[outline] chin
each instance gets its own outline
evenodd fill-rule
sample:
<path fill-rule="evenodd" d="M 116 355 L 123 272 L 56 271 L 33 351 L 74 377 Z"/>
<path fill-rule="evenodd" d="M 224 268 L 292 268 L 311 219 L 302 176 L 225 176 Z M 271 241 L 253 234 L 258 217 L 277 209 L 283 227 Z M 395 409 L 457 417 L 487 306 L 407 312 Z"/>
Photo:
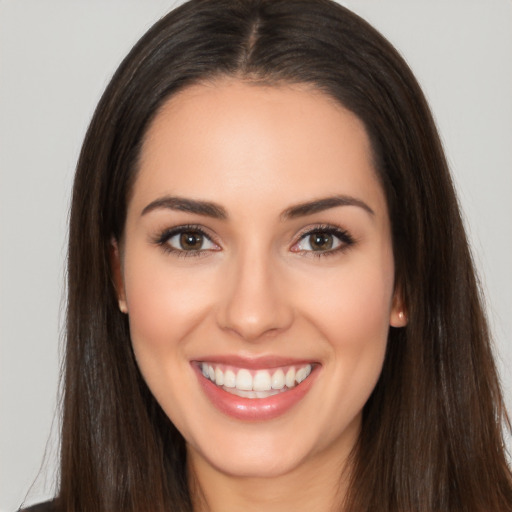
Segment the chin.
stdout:
<path fill-rule="evenodd" d="M 201 452 L 189 447 L 189 452 L 195 452 L 193 456 L 196 465 L 199 459 L 215 470 L 227 476 L 238 478 L 274 478 L 287 474 L 291 472 L 302 464 L 303 459 L 298 452 L 288 454 L 277 448 L 267 448 L 261 447 L 261 443 L 257 443 L 257 447 L 250 448 L 245 450 L 241 449 L 233 449 L 225 450 L 222 454 L 217 451 L 210 453 L 210 450 Z"/>

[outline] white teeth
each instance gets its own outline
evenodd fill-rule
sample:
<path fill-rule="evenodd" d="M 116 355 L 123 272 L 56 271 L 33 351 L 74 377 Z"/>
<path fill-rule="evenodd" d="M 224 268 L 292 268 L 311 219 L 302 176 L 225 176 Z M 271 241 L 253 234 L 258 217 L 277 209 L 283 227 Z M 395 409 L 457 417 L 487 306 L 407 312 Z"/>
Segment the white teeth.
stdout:
<path fill-rule="evenodd" d="M 258 370 L 253 379 L 252 388 L 256 391 L 267 391 L 272 388 L 271 383 L 271 377 L 268 371 L 262 370 Z"/>
<path fill-rule="evenodd" d="M 215 371 L 215 381 L 216 385 L 221 386 L 224 384 L 224 375 L 221 369 L 217 367 Z"/>
<path fill-rule="evenodd" d="M 272 396 L 279 393 L 279 391 L 273 390 L 269 390 L 267 391 L 254 391 L 256 398 L 267 398 L 268 396 Z"/>
<path fill-rule="evenodd" d="M 296 369 L 294 366 L 288 367 L 286 374 L 283 368 L 279 368 L 272 372 L 268 370 L 257 370 L 256 372 L 245 369 L 240 369 L 237 371 L 233 369 L 227 369 L 223 370 L 221 366 L 205 363 L 201 363 L 200 367 L 203 375 L 220 387 L 237 395 L 249 398 L 265 398 L 294 387 L 302 382 L 311 374 L 312 368 L 311 364 L 304 365 Z"/>
<path fill-rule="evenodd" d="M 271 382 L 271 388 L 274 389 L 282 389 L 285 385 L 285 375 L 282 369 L 277 369 L 279 370 L 275 371 L 272 377 Z"/>
<path fill-rule="evenodd" d="M 236 388 L 240 390 L 248 390 L 246 391 L 252 390 L 252 375 L 247 369 L 242 369 L 238 371 L 236 379 Z"/>
<path fill-rule="evenodd" d="M 296 379 L 297 383 L 301 383 L 309 374 L 308 369 L 308 367 L 302 367 L 304 368 L 300 368 L 296 373 Z"/>
<path fill-rule="evenodd" d="M 235 388 L 236 384 L 236 377 L 235 373 L 231 370 L 227 370 L 224 374 L 224 386 L 228 388 Z"/>
<path fill-rule="evenodd" d="M 287 372 L 285 378 L 285 383 L 288 388 L 290 388 L 294 386 L 295 384 L 295 370 L 292 366 Z"/>
<path fill-rule="evenodd" d="M 240 390 L 236 388 L 225 388 L 224 386 L 223 390 L 224 389 L 230 393 L 241 397 L 254 399 L 255 398 L 266 398 L 280 393 L 281 391 L 277 390 L 261 391 L 250 391 Z"/>

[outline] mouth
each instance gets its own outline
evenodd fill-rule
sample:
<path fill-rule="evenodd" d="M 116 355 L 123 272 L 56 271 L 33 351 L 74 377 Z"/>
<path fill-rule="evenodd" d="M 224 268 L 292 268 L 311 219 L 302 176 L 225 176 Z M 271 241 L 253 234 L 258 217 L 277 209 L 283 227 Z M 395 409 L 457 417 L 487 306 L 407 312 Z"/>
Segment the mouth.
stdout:
<path fill-rule="evenodd" d="M 266 364 L 263 359 L 258 361 L 233 358 L 193 361 L 192 365 L 195 370 L 202 390 L 211 403 L 221 412 L 235 419 L 247 421 L 263 421 L 272 419 L 282 415 L 299 403 L 307 395 L 319 373 L 320 364 L 313 362 L 296 362 L 281 360 L 279 366 L 272 358 L 272 363 Z"/>
<path fill-rule="evenodd" d="M 262 399 L 282 393 L 294 388 L 310 376 L 313 368 L 313 364 L 291 365 L 268 369 L 261 369 L 257 370 L 205 362 L 200 362 L 199 365 L 203 376 L 208 379 L 218 387 L 229 393 L 241 397 L 252 399 Z"/>

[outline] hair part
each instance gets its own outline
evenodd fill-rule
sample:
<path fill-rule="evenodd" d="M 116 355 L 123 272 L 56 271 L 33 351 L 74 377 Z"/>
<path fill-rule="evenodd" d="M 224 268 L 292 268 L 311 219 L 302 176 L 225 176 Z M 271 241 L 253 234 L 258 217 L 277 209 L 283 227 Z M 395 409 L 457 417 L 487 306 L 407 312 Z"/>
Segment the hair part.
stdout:
<path fill-rule="evenodd" d="M 428 105 L 410 69 L 389 42 L 361 18 L 329 0 L 193 0 L 170 12 L 147 32 L 120 65 L 95 111 L 79 157 L 73 192 L 69 239 L 67 343 L 64 382 L 60 504 L 67 511 L 188 511 L 192 508 L 188 484 L 185 441 L 152 396 L 138 369 L 132 351 L 127 317 L 119 311 L 110 266 L 111 240 L 122 238 L 129 198 L 136 176 L 144 135 L 160 108 L 171 96 L 190 85 L 226 76 L 267 85 L 305 84 L 323 92 L 357 115 L 364 123 L 372 145 L 375 168 L 386 196 L 391 222 L 397 282 L 408 311 L 408 327 L 390 330 L 386 359 L 379 382 L 364 409 L 361 436 L 353 456 L 350 491 L 346 499 L 348 510 L 417 512 L 506 510 L 512 508 L 512 477 L 505 458 L 502 430 L 506 417 L 474 269 L 446 160 Z"/>

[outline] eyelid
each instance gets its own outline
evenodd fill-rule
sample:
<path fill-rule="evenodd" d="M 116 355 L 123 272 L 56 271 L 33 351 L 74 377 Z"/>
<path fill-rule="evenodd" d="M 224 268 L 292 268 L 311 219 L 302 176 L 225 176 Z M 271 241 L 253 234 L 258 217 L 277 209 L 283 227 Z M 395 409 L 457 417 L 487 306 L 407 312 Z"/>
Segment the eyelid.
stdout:
<path fill-rule="evenodd" d="M 194 224 L 187 224 L 161 230 L 151 241 L 162 248 L 166 252 L 185 257 L 196 256 L 202 256 L 209 252 L 216 252 L 222 249 L 216 237 L 211 234 L 203 226 Z M 200 234 L 217 247 L 216 249 L 202 249 L 187 251 L 170 246 L 167 242 L 175 236 L 187 232 L 194 232 Z"/>
<path fill-rule="evenodd" d="M 178 256 L 204 256 L 211 252 L 216 252 L 222 250 L 222 247 L 216 236 L 212 235 L 208 229 L 201 225 L 193 224 L 187 224 L 161 230 L 151 241 L 162 248 L 165 252 L 172 253 Z M 347 230 L 335 225 L 329 224 L 319 224 L 305 227 L 296 236 L 295 241 L 290 249 L 293 252 L 300 254 L 305 254 L 309 256 L 316 257 L 333 255 L 347 250 L 357 242 Z M 172 247 L 167 243 L 172 237 L 185 232 L 196 232 L 202 235 L 213 244 L 218 247 L 215 249 L 201 249 L 188 251 Z M 299 249 L 293 249 L 306 237 L 316 233 L 326 233 L 336 237 L 341 244 L 337 247 L 323 251 L 318 251 Z"/>
<path fill-rule="evenodd" d="M 345 251 L 354 245 L 356 241 L 349 231 L 338 226 L 327 224 L 322 224 L 318 225 L 308 226 L 304 228 L 297 234 L 297 238 L 291 248 L 292 252 L 298 253 L 302 253 L 308 256 L 314 257 L 329 256 Z M 293 250 L 297 245 L 308 236 L 317 233 L 325 233 L 336 237 L 341 244 L 337 247 L 323 251 L 303 250 L 304 249 Z"/>

